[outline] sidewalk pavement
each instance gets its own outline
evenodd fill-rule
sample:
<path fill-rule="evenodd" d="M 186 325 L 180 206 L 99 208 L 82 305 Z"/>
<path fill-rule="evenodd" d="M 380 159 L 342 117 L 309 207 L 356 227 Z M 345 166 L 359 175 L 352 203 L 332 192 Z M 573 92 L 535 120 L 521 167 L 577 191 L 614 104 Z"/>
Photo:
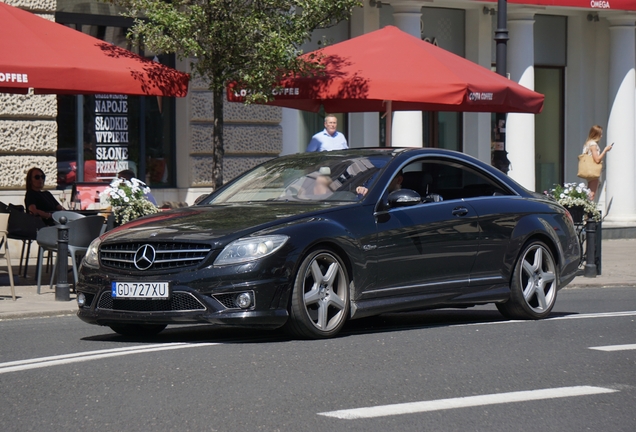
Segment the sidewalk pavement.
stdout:
<path fill-rule="evenodd" d="M 43 317 L 75 314 L 77 310 L 75 293 L 70 293 L 70 301 L 55 301 L 55 284 L 51 290 L 47 282 L 41 288 L 41 294 L 37 295 L 37 287 L 32 273 L 25 279 L 20 276 L 20 285 L 15 287 L 17 301 L 12 300 L 10 286 L 0 286 L 0 320 L 31 317 Z M 594 278 L 581 276 L 577 276 L 565 289 L 592 287 L 629 286 L 636 288 L 636 239 L 617 239 L 615 240 L 602 240 L 602 263 L 601 270 L 602 274 Z M 29 271 L 35 267 L 30 264 Z M 73 274 L 69 274 L 70 280 Z"/>

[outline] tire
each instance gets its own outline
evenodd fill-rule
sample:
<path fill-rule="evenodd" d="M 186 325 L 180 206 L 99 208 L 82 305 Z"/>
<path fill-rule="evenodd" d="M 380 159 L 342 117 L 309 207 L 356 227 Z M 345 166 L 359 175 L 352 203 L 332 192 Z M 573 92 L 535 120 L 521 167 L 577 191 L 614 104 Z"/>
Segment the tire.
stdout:
<path fill-rule="evenodd" d="M 113 331 L 123 336 L 135 337 L 148 337 L 155 336 L 166 328 L 166 325 L 135 324 L 114 324 L 109 326 Z"/>
<path fill-rule="evenodd" d="M 504 303 L 496 303 L 497 308 L 507 319 L 527 319 L 532 320 L 543 319 L 549 315 L 556 301 L 558 281 L 558 272 L 555 260 L 550 250 L 543 242 L 535 240 L 528 243 L 523 249 L 515 266 L 511 281 L 511 292 L 510 299 Z"/>
<path fill-rule="evenodd" d="M 332 337 L 340 331 L 348 318 L 349 310 L 349 278 L 343 262 L 337 254 L 327 249 L 318 249 L 309 253 L 303 260 L 296 275 L 293 288 L 290 311 L 290 318 L 286 324 L 286 330 L 295 336 L 310 339 L 319 339 Z"/>

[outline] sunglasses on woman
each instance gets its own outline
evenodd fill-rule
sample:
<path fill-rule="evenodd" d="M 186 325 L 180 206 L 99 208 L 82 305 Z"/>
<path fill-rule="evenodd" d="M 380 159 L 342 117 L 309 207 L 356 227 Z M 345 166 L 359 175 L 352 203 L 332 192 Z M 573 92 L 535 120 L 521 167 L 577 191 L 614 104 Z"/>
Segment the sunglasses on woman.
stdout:
<path fill-rule="evenodd" d="M 43 174 L 41 175 L 37 174 L 33 176 L 33 179 L 38 180 L 45 180 L 46 178 L 47 177 Z"/>

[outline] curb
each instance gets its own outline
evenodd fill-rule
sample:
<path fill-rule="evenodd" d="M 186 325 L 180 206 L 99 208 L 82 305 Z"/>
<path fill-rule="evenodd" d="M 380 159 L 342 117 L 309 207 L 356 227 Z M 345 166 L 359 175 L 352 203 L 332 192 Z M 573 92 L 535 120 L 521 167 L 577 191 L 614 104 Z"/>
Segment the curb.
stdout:
<path fill-rule="evenodd" d="M 636 288 L 636 282 L 630 282 L 624 281 L 626 282 L 618 282 L 596 283 L 570 283 L 562 289 L 577 288 L 602 288 L 621 287 Z"/>
<path fill-rule="evenodd" d="M 77 314 L 77 309 L 73 310 L 46 311 L 19 312 L 14 312 L 0 313 L 0 322 L 6 320 L 22 319 L 35 318 L 44 318 L 62 316 L 69 316 Z"/>

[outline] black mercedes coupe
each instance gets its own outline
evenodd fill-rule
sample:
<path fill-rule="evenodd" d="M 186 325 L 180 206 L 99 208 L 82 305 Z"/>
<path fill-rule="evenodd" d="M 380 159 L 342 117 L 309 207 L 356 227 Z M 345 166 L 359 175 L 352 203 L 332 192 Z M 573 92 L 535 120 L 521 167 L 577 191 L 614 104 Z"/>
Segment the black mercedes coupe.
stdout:
<path fill-rule="evenodd" d="M 92 243 L 82 263 L 77 287 L 78 317 L 87 323 L 109 326 L 122 335 L 150 336 L 173 324 L 203 323 L 227 326 L 285 328 L 297 338 L 325 338 L 335 336 L 348 320 L 391 312 L 438 308 L 455 308 L 494 303 L 504 316 L 513 319 L 547 318 L 556 302 L 557 292 L 574 278 L 582 255 L 570 213 L 549 197 L 526 190 L 500 171 L 463 153 L 436 149 L 377 148 L 289 155 L 273 159 L 239 176 L 192 207 L 171 210 L 138 219 L 106 233 Z"/>

